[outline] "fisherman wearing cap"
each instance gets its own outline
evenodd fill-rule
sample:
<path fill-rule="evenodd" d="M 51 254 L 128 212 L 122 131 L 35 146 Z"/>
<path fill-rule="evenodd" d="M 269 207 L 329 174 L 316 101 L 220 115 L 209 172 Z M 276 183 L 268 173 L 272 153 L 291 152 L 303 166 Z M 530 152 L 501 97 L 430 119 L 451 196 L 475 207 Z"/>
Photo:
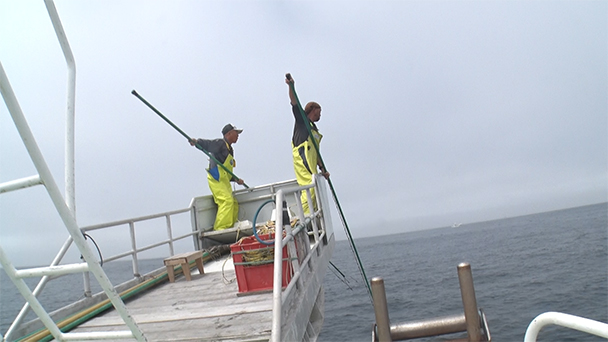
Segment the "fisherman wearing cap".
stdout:
<path fill-rule="evenodd" d="M 311 138 L 314 138 L 317 146 L 319 146 L 322 136 L 319 132 L 315 122 L 319 122 L 321 115 L 321 106 L 315 102 L 311 102 L 307 103 L 304 109 L 306 116 L 306 122 L 301 114 L 299 105 L 291 85 L 296 83 L 290 76 L 285 80 L 289 87 L 289 96 L 295 121 L 292 139 L 292 152 L 294 168 L 297 181 L 300 186 L 312 184 L 313 175 L 317 173 L 317 165 L 321 171 L 321 174 L 327 179 L 330 175 L 322 164 Z M 305 190 L 301 196 L 304 211 L 305 215 L 309 213 L 309 207 Z M 316 206 L 314 189 L 310 189 L 311 197 L 314 209 Z M 307 126 L 310 126 L 312 137 L 309 135 Z"/>
<path fill-rule="evenodd" d="M 238 218 L 238 203 L 232 194 L 231 181 L 238 183 L 240 185 L 244 184 L 244 180 L 232 176 L 223 168 L 218 166 L 212 157 L 209 162 L 209 167 L 207 170 L 207 176 L 209 187 L 213 195 L 214 200 L 218 207 L 217 213 L 214 225 L 214 230 L 220 230 L 233 227 Z M 242 129 L 238 129 L 231 124 L 226 124 L 222 130 L 223 138 L 210 140 L 204 139 L 191 139 L 189 143 L 193 146 L 197 144 L 203 149 L 207 151 L 231 172 L 235 166 L 234 153 L 232 145 L 237 142 Z"/>

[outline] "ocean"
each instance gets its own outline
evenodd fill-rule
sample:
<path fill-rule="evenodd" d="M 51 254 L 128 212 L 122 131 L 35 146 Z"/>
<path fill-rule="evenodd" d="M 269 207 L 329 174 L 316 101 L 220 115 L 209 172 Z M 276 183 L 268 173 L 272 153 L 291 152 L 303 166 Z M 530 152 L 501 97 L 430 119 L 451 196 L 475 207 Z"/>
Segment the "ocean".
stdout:
<path fill-rule="evenodd" d="M 458 229 L 450 227 L 357 239 L 355 243 L 368 278 L 380 277 L 384 278 L 390 320 L 393 324 L 463 313 L 456 265 L 466 261 L 471 265 L 478 306 L 485 311 L 493 341 L 522 341 L 528 324 L 539 314 L 549 311 L 563 312 L 608 323 L 608 203 L 594 205 L 492 221 L 461 225 Z M 375 319 L 371 301 L 347 241 L 338 241 L 331 261 L 346 277 L 336 276 L 337 272 L 328 271 L 325 280 L 325 321 L 319 342 L 350 341 L 370 341 L 372 325 Z M 74 290 L 70 298 L 60 294 L 66 288 L 77 288 L 72 284 L 82 284 L 82 274 L 61 277 L 47 285 L 40 300 L 47 310 L 53 310 L 82 297 L 82 290 Z M 24 302 L 4 272 L 0 272 L 0 331 L 4 334 Z M 601 338 L 560 327 L 547 327 L 541 331 L 538 341 L 606 341 Z M 119 261 L 103 265 L 110 280 L 116 284 L 131 279 L 131 261 Z M 140 271 L 145 273 L 158 267 L 159 260 L 142 260 Z M 415 340 L 420 341 L 442 341 L 465 336 L 457 335 Z M 98 291 L 98 285 L 93 278 L 94 292 Z M 27 282 L 32 286 L 38 282 L 31 279 Z"/>
<path fill-rule="evenodd" d="M 384 279 L 390 320 L 392 324 L 463 313 L 456 265 L 464 261 L 471 265 L 478 307 L 482 308 L 486 316 L 493 341 L 522 341 L 528 325 L 539 314 L 549 311 L 563 312 L 608 323 L 608 204 L 602 204 L 472 224 L 464 224 L 456 229 L 451 227 L 354 240 L 368 279 L 379 276 Z M 320 342 L 343 341 L 371 341 L 371 326 L 375 320 L 373 306 L 354 260 L 352 251 L 346 241 L 338 241 L 331 261 L 347 276 L 348 286 L 331 272 L 325 278 L 325 323 L 319 338 Z M 601 338 L 561 327 L 547 327 L 540 332 L 538 341 L 606 341 Z M 444 341 L 448 338 L 438 337 L 415 341 Z"/>

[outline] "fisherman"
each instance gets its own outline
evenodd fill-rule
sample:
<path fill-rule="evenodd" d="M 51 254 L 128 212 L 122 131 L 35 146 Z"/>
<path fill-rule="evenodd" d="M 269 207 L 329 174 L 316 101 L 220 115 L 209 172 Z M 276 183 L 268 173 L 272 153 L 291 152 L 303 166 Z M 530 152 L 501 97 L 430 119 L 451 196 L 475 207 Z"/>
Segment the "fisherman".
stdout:
<path fill-rule="evenodd" d="M 243 180 L 234 176 L 229 174 L 224 168 L 220 166 L 211 158 L 209 162 L 209 167 L 207 170 L 207 176 L 209 187 L 213 195 L 214 200 L 218 207 L 217 213 L 214 225 L 214 230 L 220 230 L 233 227 L 238 218 L 238 203 L 232 193 L 231 181 L 240 185 L 245 184 Z M 222 132 L 223 138 L 210 140 L 204 139 L 192 139 L 188 142 L 193 146 L 197 145 L 208 152 L 231 172 L 236 165 L 232 144 L 237 142 L 242 129 L 238 129 L 231 124 L 228 124 L 223 127 Z"/>
<path fill-rule="evenodd" d="M 301 113 L 301 108 L 294 92 L 295 82 L 291 75 L 287 73 L 285 81 L 289 87 L 289 96 L 295 121 L 292 139 L 292 147 L 293 163 L 297 181 L 300 186 L 308 185 L 312 183 L 313 175 L 317 173 L 317 165 L 323 175 L 327 180 L 330 175 L 324 167 L 312 141 L 314 137 L 317 146 L 319 146 L 322 136 L 319 132 L 315 123 L 319 121 L 321 116 L 321 106 L 315 102 L 308 102 L 304 109 L 306 116 L 305 121 Z M 301 195 L 301 200 L 303 205 L 304 213 L 309 215 L 309 205 L 307 199 L 306 193 L 304 190 Z M 313 208 L 316 208 L 316 202 L 314 189 L 310 189 L 311 198 L 313 203 Z M 309 125 L 313 137 L 309 136 L 308 127 Z"/>

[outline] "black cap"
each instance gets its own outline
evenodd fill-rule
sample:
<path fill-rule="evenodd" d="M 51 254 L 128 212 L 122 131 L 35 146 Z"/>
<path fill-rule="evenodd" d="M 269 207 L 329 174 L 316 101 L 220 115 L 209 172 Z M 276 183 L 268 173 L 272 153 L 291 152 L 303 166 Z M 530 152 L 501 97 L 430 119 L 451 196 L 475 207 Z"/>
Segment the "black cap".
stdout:
<path fill-rule="evenodd" d="M 235 130 L 236 132 L 240 134 L 243 130 L 242 129 L 238 129 L 234 126 L 232 124 L 228 124 L 224 126 L 222 130 L 222 135 L 224 135 L 231 131 L 231 130 Z"/>

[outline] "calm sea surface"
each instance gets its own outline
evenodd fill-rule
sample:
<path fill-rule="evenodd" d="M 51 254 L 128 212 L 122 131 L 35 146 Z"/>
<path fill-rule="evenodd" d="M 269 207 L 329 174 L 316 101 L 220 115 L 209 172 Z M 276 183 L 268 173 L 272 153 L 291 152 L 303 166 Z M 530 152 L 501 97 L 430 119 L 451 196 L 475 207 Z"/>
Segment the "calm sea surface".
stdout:
<path fill-rule="evenodd" d="M 368 278 L 384 277 L 391 323 L 400 323 L 463 313 L 456 266 L 463 261 L 471 264 L 478 305 L 485 312 L 494 341 L 522 341 L 528 324 L 540 313 L 556 310 L 608 323 L 608 203 L 590 206 L 460 226 L 354 240 Z M 352 251 L 346 241 L 338 241 L 331 261 L 346 275 L 346 282 L 328 270 L 325 282 L 325 323 L 318 341 L 370 341 L 372 325 L 375 319 L 371 300 L 354 261 Z M 82 297 L 82 290 L 75 290 L 68 299 L 63 290 L 82 283 L 82 274 L 60 277 L 47 285 L 40 300 L 47 310 L 51 311 Z M 0 330 L 3 335 L 23 304 L 22 299 L 4 273 L 0 271 Z M 559 327 L 547 327 L 540 332 L 539 341 L 606 341 L 598 337 Z M 104 269 L 113 283 L 120 283 L 132 278 L 131 262 L 127 261 L 104 264 Z M 159 260 L 144 260 L 140 268 L 142 274 L 159 267 Z M 452 335 L 430 339 L 419 339 L 415 341 L 440 341 L 462 336 Z M 32 288 L 38 281 L 29 279 Z M 93 278 L 91 284 L 99 286 Z"/>
<path fill-rule="evenodd" d="M 485 311 L 493 341 L 522 341 L 527 327 L 536 316 L 547 311 L 556 311 L 608 322 L 608 204 L 603 204 L 460 226 L 459 228 L 445 228 L 354 240 L 368 278 L 384 277 L 390 319 L 393 324 L 463 313 L 456 265 L 464 261 L 471 265 L 478 306 Z M 352 291 L 332 273 L 327 274 L 325 282 L 325 322 L 319 341 L 371 341 L 371 325 L 375 320 L 372 304 L 360 276 L 347 241 L 338 241 L 331 261 L 348 277 Z M 539 341 L 607 341 L 601 338 L 560 327 L 546 327 L 539 333 Z M 435 338 L 427 340 L 442 341 L 448 338 Z"/>

